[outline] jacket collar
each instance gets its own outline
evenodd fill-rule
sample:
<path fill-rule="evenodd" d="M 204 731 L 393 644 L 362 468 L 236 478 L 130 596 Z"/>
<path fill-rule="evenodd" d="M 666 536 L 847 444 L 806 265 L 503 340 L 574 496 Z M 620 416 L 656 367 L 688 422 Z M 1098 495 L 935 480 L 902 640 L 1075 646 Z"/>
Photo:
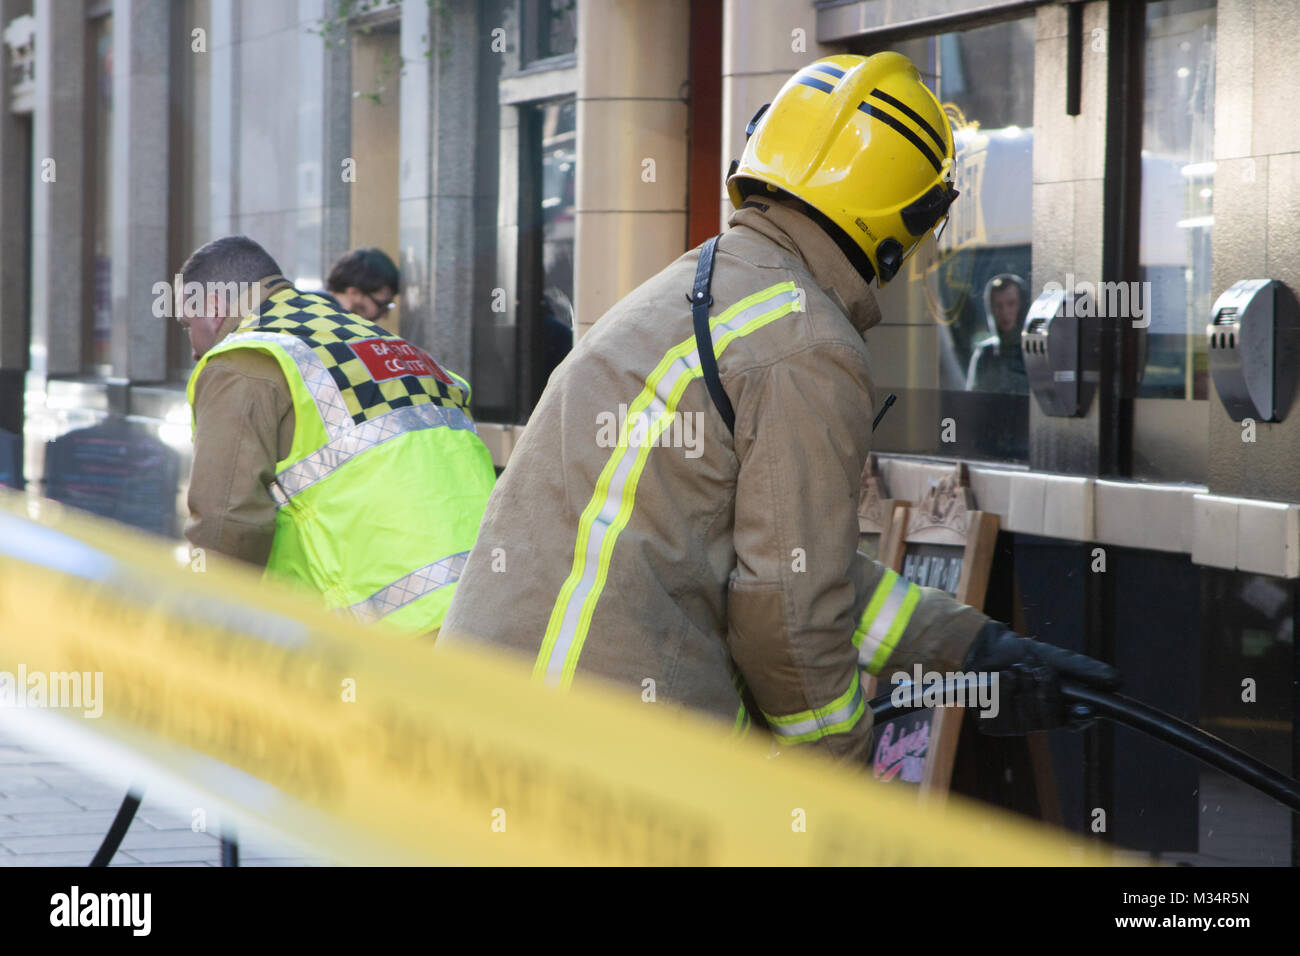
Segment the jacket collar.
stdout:
<path fill-rule="evenodd" d="M 792 206 L 777 198 L 753 197 L 731 215 L 727 223 L 732 226 L 745 226 L 763 235 L 800 258 L 807 270 L 822 289 L 842 307 L 847 317 L 860 334 L 881 321 L 882 316 L 873 290 L 848 260 L 834 240 L 817 224 Z"/>
<path fill-rule="evenodd" d="M 250 314 L 258 313 L 270 297 L 281 290 L 293 288 L 292 284 L 282 275 L 277 274 L 264 277 L 257 281 L 258 297 L 251 305 Z M 239 315 L 235 314 L 225 318 L 218 330 L 217 342 L 221 341 L 243 322 L 247 315 Z"/>

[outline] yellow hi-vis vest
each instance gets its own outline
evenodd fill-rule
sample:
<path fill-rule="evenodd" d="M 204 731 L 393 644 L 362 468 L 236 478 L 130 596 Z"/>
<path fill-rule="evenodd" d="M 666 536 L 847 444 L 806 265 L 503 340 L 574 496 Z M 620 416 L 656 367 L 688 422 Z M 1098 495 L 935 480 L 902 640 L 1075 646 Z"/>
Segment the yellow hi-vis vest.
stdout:
<path fill-rule="evenodd" d="M 276 358 L 291 390 L 296 425 L 290 455 L 276 464 L 276 478 L 268 490 L 277 504 L 276 528 L 266 574 L 291 579 L 322 595 L 326 604 L 368 622 L 379 620 L 421 634 L 439 628 L 475 538 L 495 477 L 491 455 L 478 436 L 468 410 L 469 384 L 439 367 L 429 355 L 377 325 L 340 311 L 327 298 L 287 288 L 275 293 L 197 363 L 186 392 L 193 409 L 195 384 L 209 359 L 239 348 L 258 348 Z"/>

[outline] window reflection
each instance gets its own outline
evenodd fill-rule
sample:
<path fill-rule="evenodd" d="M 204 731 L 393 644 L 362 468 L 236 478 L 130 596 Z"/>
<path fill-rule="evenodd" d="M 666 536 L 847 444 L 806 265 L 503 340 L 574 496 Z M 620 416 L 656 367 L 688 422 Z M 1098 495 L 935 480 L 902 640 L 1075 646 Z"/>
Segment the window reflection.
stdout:
<path fill-rule="evenodd" d="M 900 392 L 900 415 L 876 435 L 881 449 L 972 457 L 1023 460 L 1028 454 L 1028 382 L 1021 353 L 1020 334 L 1032 295 L 1034 19 L 1024 19 L 888 45 L 910 58 L 944 107 L 953 129 L 956 152 L 956 187 L 961 191 L 941 239 L 924 245 L 879 296 L 884 324 L 867 336 L 880 386 Z M 956 441 L 922 447 L 902 430 L 914 415 L 913 431 L 937 412 L 939 418 L 961 415 Z"/>
<path fill-rule="evenodd" d="M 1144 113 L 1142 161 L 1140 261 L 1142 281 L 1149 282 L 1149 317 L 1147 362 L 1139 393 L 1142 397 L 1205 398 L 1207 393 L 1207 355 L 1203 331 L 1211 305 L 1213 158 L 1216 24 L 1214 0 L 1170 0 L 1148 4 L 1146 21 Z"/>
<path fill-rule="evenodd" d="M 986 391 L 1028 395 L 1028 381 L 1021 348 L 1020 334 L 1030 301 L 1027 282 L 1021 277 L 1011 273 L 1001 273 L 985 284 L 982 305 L 989 334 L 975 345 L 967 373 L 966 388 L 972 391 Z"/>
<path fill-rule="evenodd" d="M 542 159 L 541 227 L 542 265 L 541 313 L 544 360 L 542 383 L 571 349 L 574 340 L 573 274 L 575 184 L 576 180 L 576 103 L 571 99 L 541 107 Z"/>

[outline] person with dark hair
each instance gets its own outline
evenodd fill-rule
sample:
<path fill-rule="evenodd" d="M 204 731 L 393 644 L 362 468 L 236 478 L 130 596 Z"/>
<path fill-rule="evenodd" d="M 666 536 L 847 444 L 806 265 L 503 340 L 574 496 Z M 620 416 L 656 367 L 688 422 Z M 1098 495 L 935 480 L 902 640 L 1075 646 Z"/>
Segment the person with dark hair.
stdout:
<path fill-rule="evenodd" d="M 967 390 L 1019 394 L 1028 394 L 1028 381 L 1021 348 L 1021 333 L 1023 320 L 1029 306 L 1026 283 L 1020 276 L 1006 273 L 993 277 L 984 289 L 984 310 L 990 335 L 977 344 L 972 354 L 966 385 Z"/>
<path fill-rule="evenodd" d="M 400 272 L 389 256 L 377 248 L 369 247 L 352 250 L 338 259 L 331 269 L 327 281 L 327 289 L 346 311 L 373 322 L 379 321 L 393 308 L 400 289 Z"/>
<path fill-rule="evenodd" d="M 234 557 L 319 594 L 327 605 L 367 622 L 381 620 L 400 630 L 424 635 L 439 629 L 496 478 L 490 453 L 477 435 L 468 407 L 469 385 L 411 343 L 341 308 L 330 297 L 296 290 L 265 250 L 246 236 L 220 238 L 196 251 L 181 269 L 187 289 L 200 282 L 203 296 L 187 294 L 183 316 L 197 362 L 186 390 L 193 414 L 195 444 L 186 535 L 194 545 Z"/>

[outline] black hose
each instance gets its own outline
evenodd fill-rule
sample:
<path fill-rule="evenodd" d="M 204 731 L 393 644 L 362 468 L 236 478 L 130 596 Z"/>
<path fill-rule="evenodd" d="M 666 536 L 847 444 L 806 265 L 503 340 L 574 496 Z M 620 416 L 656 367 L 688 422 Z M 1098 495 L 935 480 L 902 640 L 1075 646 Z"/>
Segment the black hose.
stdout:
<path fill-rule="evenodd" d="M 1201 760 L 1264 793 L 1296 812 L 1300 812 L 1300 782 L 1287 777 L 1241 750 L 1214 736 L 1186 722 L 1126 696 L 1097 690 L 1063 680 L 1062 692 L 1067 699 L 1090 706 L 1096 714 L 1143 732 Z"/>
<path fill-rule="evenodd" d="M 93 867 L 107 866 L 117 851 L 134 818 L 142 799 L 142 793 L 132 788 L 126 795 L 111 826 L 104 839 L 89 865 Z"/>
<path fill-rule="evenodd" d="M 1300 782 L 1286 776 L 1230 744 L 1186 722 L 1126 696 L 1094 689 L 1068 681 L 1061 681 L 1061 691 L 1066 700 L 1087 706 L 1095 716 L 1104 717 L 1160 740 L 1247 784 L 1296 812 L 1300 812 Z M 914 683 L 873 699 L 870 705 L 877 724 L 889 721 L 914 708 L 911 694 L 919 698 L 923 689 Z M 898 690 L 909 695 L 902 705 L 894 705 L 893 696 Z"/>

